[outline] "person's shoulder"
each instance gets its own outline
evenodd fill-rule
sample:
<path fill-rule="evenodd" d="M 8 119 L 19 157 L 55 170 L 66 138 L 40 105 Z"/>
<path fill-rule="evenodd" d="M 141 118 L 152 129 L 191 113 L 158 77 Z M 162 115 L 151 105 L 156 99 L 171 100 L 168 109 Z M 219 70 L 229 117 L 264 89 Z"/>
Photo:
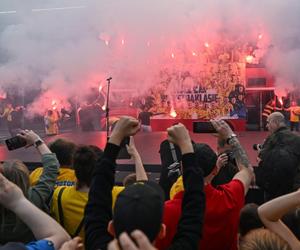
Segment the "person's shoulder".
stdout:
<path fill-rule="evenodd" d="M 56 187 L 63 186 L 74 186 L 77 180 L 75 175 L 75 171 L 73 169 L 61 168 L 59 171 L 59 175 L 57 176 L 56 183 Z"/>
<path fill-rule="evenodd" d="M 31 186 L 36 184 L 43 171 L 43 168 L 41 167 L 39 167 L 35 169 L 30 173 L 29 180 L 30 178 L 30 184 Z"/>
<path fill-rule="evenodd" d="M 39 240 L 37 241 L 31 242 L 26 245 L 27 250 L 53 250 L 55 249 L 54 246 L 53 242 L 48 240 Z"/>
<path fill-rule="evenodd" d="M 243 200 L 244 198 L 244 187 L 243 183 L 239 180 L 237 179 L 235 179 L 226 184 L 220 185 L 215 188 L 210 184 L 206 186 L 205 191 L 205 192 L 207 195 L 207 197 L 212 197 L 216 198 L 229 199 L 233 201 L 239 200 Z"/>
<path fill-rule="evenodd" d="M 124 190 L 125 187 L 123 186 L 114 186 L 112 190 L 112 193 L 119 193 Z"/>

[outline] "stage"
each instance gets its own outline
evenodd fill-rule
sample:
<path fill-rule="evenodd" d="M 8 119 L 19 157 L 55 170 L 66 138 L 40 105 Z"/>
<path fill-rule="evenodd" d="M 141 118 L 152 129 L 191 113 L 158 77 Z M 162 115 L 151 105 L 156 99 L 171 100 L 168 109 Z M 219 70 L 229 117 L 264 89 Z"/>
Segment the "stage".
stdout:
<path fill-rule="evenodd" d="M 187 129 L 191 132 L 193 131 L 193 123 L 196 122 L 201 122 L 206 121 L 207 123 L 207 120 L 195 119 L 185 119 L 175 118 L 169 119 L 157 117 L 153 116 L 155 117 L 152 117 L 150 123 L 153 131 L 166 131 L 166 129 L 176 123 L 181 123 L 185 125 Z M 238 132 L 246 131 L 246 120 L 244 119 L 224 119 L 230 126 L 231 127 L 233 131 L 240 131 Z"/>
<path fill-rule="evenodd" d="M 144 133 L 140 132 L 135 137 L 135 143 L 137 148 L 141 155 L 144 165 L 160 165 L 159 147 L 161 142 L 167 138 L 166 132 L 158 132 Z M 106 142 L 106 132 L 79 132 L 74 131 L 61 134 L 56 136 L 42 138 L 48 143 L 58 138 L 64 138 L 72 141 L 78 144 L 93 144 L 103 149 Z M 33 163 L 40 163 L 40 157 L 36 150 L 32 147 L 26 149 L 24 148 L 18 149 L 14 151 L 8 151 L 4 143 L 2 143 L 0 147 L 0 160 L 3 161 L 9 159 L 19 159 L 24 162 Z M 262 143 L 267 135 L 267 132 L 259 132 L 245 131 L 243 132 L 236 132 L 242 144 L 245 148 L 251 160 L 252 164 L 256 165 L 256 151 L 252 150 L 252 145 L 256 143 Z M 192 140 L 196 142 L 207 143 L 214 149 L 216 149 L 216 137 L 212 134 L 198 134 L 190 133 Z M 126 164 L 124 165 L 132 164 L 132 160 L 118 160 L 118 164 Z"/>

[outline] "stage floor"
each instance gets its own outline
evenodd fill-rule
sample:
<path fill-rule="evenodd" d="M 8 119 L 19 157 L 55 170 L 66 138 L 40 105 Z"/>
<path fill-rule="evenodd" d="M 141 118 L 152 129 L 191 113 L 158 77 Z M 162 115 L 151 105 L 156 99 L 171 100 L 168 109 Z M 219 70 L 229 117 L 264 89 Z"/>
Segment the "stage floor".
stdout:
<path fill-rule="evenodd" d="M 135 137 L 135 144 L 141 155 L 144 164 L 153 165 L 159 165 L 160 163 L 159 148 L 160 144 L 166 137 L 166 132 L 152 132 L 150 133 L 138 133 Z M 91 144 L 96 145 L 103 149 L 106 142 L 106 132 L 69 132 L 58 135 L 59 136 L 45 137 L 44 139 L 47 143 L 58 138 L 64 138 L 73 141 L 78 144 Z M 0 161 L 11 159 L 19 159 L 25 162 L 40 162 L 40 156 L 33 147 L 26 149 L 22 148 L 14 151 L 8 151 L 4 143 L 0 145 Z M 252 145 L 256 143 L 262 143 L 267 136 L 267 132 L 251 132 L 246 131 L 237 133 L 242 144 L 245 148 L 251 160 L 252 164 L 256 165 L 256 160 L 257 152 L 252 149 Z M 212 134 L 197 134 L 191 133 L 191 138 L 196 142 L 207 143 L 214 149 L 216 149 L 216 137 Z M 132 160 L 118 160 L 118 163 L 123 164 L 132 164 Z"/>

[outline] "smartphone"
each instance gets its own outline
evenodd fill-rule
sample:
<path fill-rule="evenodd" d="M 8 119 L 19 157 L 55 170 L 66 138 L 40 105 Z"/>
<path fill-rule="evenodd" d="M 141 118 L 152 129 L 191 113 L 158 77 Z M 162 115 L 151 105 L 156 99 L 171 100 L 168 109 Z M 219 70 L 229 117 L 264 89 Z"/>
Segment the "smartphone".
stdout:
<path fill-rule="evenodd" d="M 6 145 L 8 149 L 9 150 L 11 151 L 26 146 L 27 143 L 26 140 L 21 137 L 17 136 L 10 138 L 6 140 L 5 141 Z"/>
<path fill-rule="evenodd" d="M 213 126 L 212 123 L 208 121 L 203 121 L 205 122 L 193 122 L 193 133 L 217 133 L 217 132 Z"/>
<path fill-rule="evenodd" d="M 130 159 L 131 157 L 128 152 L 126 146 L 127 145 L 129 145 L 130 141 L 130 137 L 125 137 L 121 143 L 120 146 L 121 148 L 117 157 L 117 159 Z"/>

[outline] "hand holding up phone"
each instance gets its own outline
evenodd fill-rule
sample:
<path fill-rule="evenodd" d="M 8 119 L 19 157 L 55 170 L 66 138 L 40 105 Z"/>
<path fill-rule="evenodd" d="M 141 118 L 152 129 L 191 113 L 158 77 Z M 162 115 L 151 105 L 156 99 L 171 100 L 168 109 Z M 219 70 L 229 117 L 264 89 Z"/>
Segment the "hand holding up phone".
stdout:
<path fill-rule="evenodd" d="M 26 146 L 28 147 L 33 145 L 37 140 L 41 140 L 41 138 L 36 133 L 31 130 L 23 130 L 16 136 L 18 136 L 25 140 L 26 142 Z"/>
<path fill-rule="evenodd" d="M 13 150 L 24 147 L 28 147 L 34 144 L 35 141 L 40 140 L 40 137 L 35 133 L 31 130 L 21 130 L 18 135 L 9 139 L 5 140 L 8 150 Z"/>

